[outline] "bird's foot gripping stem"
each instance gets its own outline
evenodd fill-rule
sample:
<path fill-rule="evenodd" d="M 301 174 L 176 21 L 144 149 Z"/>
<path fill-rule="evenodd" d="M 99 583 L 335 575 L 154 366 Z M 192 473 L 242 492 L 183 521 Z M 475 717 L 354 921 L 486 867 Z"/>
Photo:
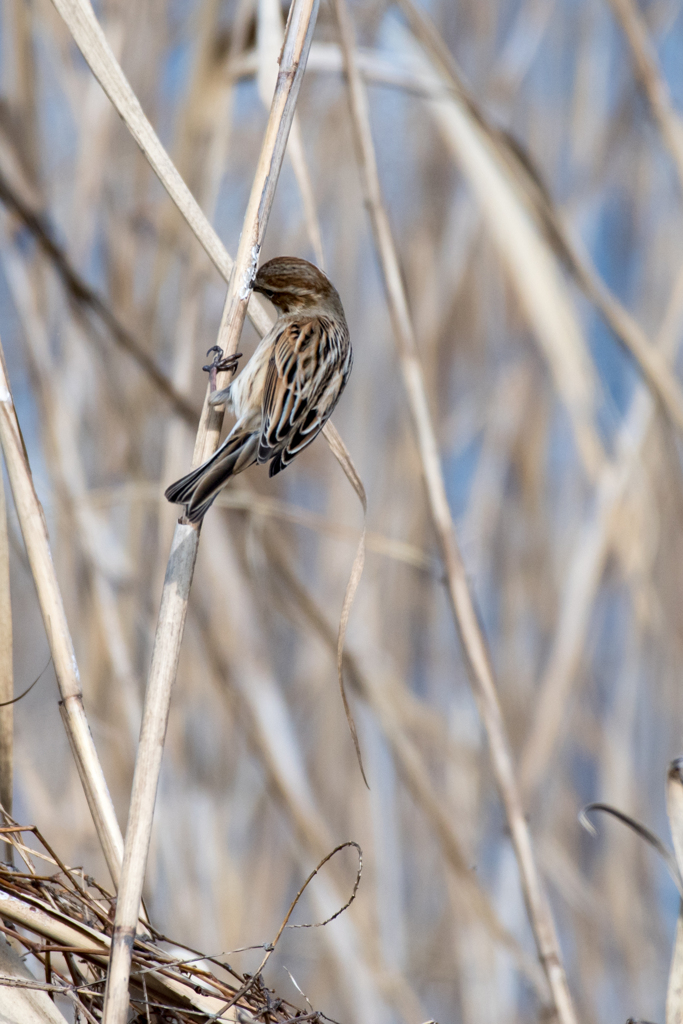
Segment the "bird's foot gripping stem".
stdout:
<path fill-rule="evenodd" d="M 209 364 L 203 365 L 203 370 L 209 373 L 210 389 L 211 393 L 215 392 L 217 387 L 217 373 L 220 371 L 229 371 L 234 373 L 237 368 L 238 363 L 243 353 L 237 353 L 231 356 L 223 358 L 223 350 L 219 345 L 215 345 L 208 349 L 206 354 L 208 357 L 211 353 L 215 353 L 213 361 Z"/>

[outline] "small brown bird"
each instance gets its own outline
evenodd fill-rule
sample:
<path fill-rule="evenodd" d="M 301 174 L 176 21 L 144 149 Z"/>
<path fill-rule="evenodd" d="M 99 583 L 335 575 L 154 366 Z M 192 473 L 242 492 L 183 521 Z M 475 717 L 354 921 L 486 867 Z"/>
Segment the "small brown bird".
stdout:
<path fill-rule="evenodd" d="M 352 369 L 352 349 L 340 296 L 325 275 L 310 262 L 294 257 L 278 257 L 261 266 L 252 289 L 267 296 L 281 313 L 270 332 L 265 335 L 242 372 L 228 387 L 211 395 L 211 405 L 228 404 L 238 420 L 213 457 L 168 488 L 164 494 L 170 502 L 184 504 L 189 521 L 199 522 L 229 478 L 256 463 L 270 463 L 269 476 L 277 474 L 316 438 L 336 406 Z M 214 365 L 234 369 L 235 357 Z"/>

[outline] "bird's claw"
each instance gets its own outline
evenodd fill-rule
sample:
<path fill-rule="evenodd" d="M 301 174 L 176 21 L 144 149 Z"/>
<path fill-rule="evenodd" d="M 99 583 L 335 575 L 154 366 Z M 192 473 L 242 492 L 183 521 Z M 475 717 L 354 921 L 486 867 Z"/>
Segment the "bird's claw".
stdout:
<path fill-rule="evenodd" d="M 203 366 L 203 371 L 210 371 L 213 366 L 223 357 L 223 350 L 219 345 L 214 345 L 208 349 L 206 353 L 207 357 L 214 353 L 215 353 L 212 363 L 207 365 Z"/>
<path fill-rule="evenodd" d="M 224 371 L 228 370 L 234 372 L 237 367 L 239 359 L 242 357 L 242 353 L 236 353 L 233 355 L 223 358 L 223 350 L 219 345 L 215 345 L 208 349 L 206 354 L 208 357 L 211 353 L 215 353 L 213 361 L 209 364 L 203 365 L 203 370 L 209 372 L 214 369 L 218 371 Z"/>
<path fill-rule="evenodd" d="M 238 362 L 243 353 L 239 353 L 223 358 L 223 350 L 219 345 L 215 345 L 208 349 L 206 354 L 208 357 L 211 353 L 215 353 L 213 361 L 209 364 L 203 366 L 204 371 L 209 372 L 210 378 L 210 389 L 213 393 L 216 389 L 216 379 L 218 371 L 229 371 L 234 373 L 237 368 Z"/>

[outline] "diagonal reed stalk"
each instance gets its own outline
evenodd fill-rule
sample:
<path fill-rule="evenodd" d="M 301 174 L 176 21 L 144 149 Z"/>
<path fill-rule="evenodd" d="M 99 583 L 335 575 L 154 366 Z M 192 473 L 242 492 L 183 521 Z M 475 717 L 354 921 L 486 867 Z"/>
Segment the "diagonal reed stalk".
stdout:
<path fill-rule="evenodd" d="M 93 12 L 89 0 L 52 0 L 90 67 L 170 197 L 224 280 L 230 282 L 233 267 L 233 261 L 161 143 L 115 57 Z M 249 317 L 262 336 L 271 327 L 271 318 L 262 302 L 254 295 L 249 304 Z"/>
<path fill-rule="evenodd" d="M 82 691 L 74 649 L 52 560 L 44 514 L 36 493 L 9 385 L 2 346 L 0 342 L 0 437 L 15 505 L 36 589 L 60 692 L 60 709 L 77 767 L 97 833 L 112 879 L 118 885 L 123 849 L 123 841 L 111 799 L 84 711 Z"/>
<path fill-rule="evenodd" d="M 424 380 L 395 245 L 382 195 L 370 126 L 367 96 L 356 62 L 354 30 L 345 0 L 335 0 L 334 5 L 344 57 L 354 135 L 358 153 L 363 187 L 383 276 L 409 406 L 417 439 L 430 510 L 446 569 L 449 595 L 465 655 L 468 672 L 487 734 L 493 770 L 503 803 L 519 868 L 524 896 L 540 959 L 548 978 L 555 1010 L 561 1024 L 572 1024 L 576 1019 L 552 914 L 537 865 L 514 771 L 512 755 L 488 652 L 466 576 L 447 499 L 435 433 L 429 410 Z"/>
<path fill-rule="evenodd" d="M 680 186 L 683 190 L 683 124 L 673 105 L 671 95 L 667 83 L 660 70 L 656 51 L 649 34 L 647 25 L 637 5 L 631 0 L 609 0 L 615 16 L 620 23 L 629 43 L 634 61 L 636 74 L 650 106 L 652 114 L 659 128 L 664 143 L 674 161 Z"/>
<path fill-rule="evenodd" d="M 542 228 L 557 257 L 566 264 L 580 286 L 619 340 L 634 359 L 649 386 L 676 427 L 683 431 L 683 391 L 677 378 L 638 323 L 602 280 L 585 251 L 570 236 L 556 207 L 528 157 L 509 137 L 491 124 L 473 96 L 464 85 L 459 69 L 432 22 L 411 0 L 397 0 L 412 32 L 433 66 L 445 89 L 450 89 L 454 96 L 445 106 L 460 107 L 469 122 L 469 128 L 488 149 L 509 183 L 514 182 L 517 198 Z M 658 91 L 653 84 L 657 68 L 649 63 L 647 76 L 642 71 L 642 62 L 648 63 L 634 39 L 634 32 L 627 28 L 651 105 L 681 174 L 680 122 L 667 103 L 667 94 L 662 82 Z M 634 16 L 632 0 L 613 0 L 613 6 L 625 16 L 630 26 Z M 595 453 L 590 452 L 590 446 L 595 447 L 595 440 L 588 437 L 589 467 L 596 465 Z M 472 182 L 476 190 L 482 183 L 481 173 L 476 170 Z M 584 427 L 578 434 L 579 449 L 586 448 Z M 654 92 L 663 100 L 658 104 L 653 101 Z M 565 386 L 558 380 L 558 389 L 561 394 Z M 494 235 L 499 226 L 493 223 Z"/>
<path fill-rule="evenodd" d="M 175 203 L 182 211 L 195 234 L 221 275 L 227 279 L 231 270 L 230 261 L 218 236 L 204 215 L 155 133 L 118 63 L 96 18 L 89 0 L 53 0 L 55 6 L 67 25 L 75 41 L 83 53 L 105 92 L 123 119 Z"/>
<path fill-rule="evenodd" d="M 628 502 L 628 492 L 638 468 L 643 464 L 646 442 L 651 438 L 657 410 L 653 395 L 643 383 L 636 391 L 617 437 L 616 457 L 607 464 L 595 487 L 592 513 L 584 522 L 567 563 L 569 567 L 564 585 L 562 600 L 550 653 L 535 697 L 533 713 L 519 767 L 520 781 L 527 806 L 534 800 L 558 744 L 571 692 L 585 648 L 598 589 L 610 552 L 617 548 L 618 510 Z M 657 349 L 669 365 L 673 364 L 678 350 L 683 307 L 683 268 L 678 273 L 656 341 Z"/>
<path fill-rule="evenodd" d="M 130 964 L 141 899 L 172 686 L 175 679 L 189 594 L 199 542 L 200 526 L 179 522 L 175 529 L 163 590 L 145 701 L 139 747 L 135 767 L 104 1010 L 104 1024 L 123 1024 L 128 1013 Z M 287 23 L 275 92 L 221 321 L 217 343 L 228 354 L 234 354 L 246 315 L 251 289 L 300 88 L 317 15 L 318 0 L 293 0 Z M 193 462 L 196 466 L 212 454 L 218 446 L 224 411 L 210 407 L 205 399 L 195 445 Z"/>

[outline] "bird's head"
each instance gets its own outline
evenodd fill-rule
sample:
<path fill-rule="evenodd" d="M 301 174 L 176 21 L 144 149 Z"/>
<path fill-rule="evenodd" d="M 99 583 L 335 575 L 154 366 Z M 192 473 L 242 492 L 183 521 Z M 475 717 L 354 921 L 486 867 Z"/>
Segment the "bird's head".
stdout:
<path fill-rule="evenodd" d="M 284 314 L 314 308 L 326 310 L 333 314 L 343 316 L 343 310 L 338 293 L 324 274 L 310 262 L 296 257 L 284 256 L 270 260 L 259 269 L 255 279 L 253 290 L 264 295 Z"/>

